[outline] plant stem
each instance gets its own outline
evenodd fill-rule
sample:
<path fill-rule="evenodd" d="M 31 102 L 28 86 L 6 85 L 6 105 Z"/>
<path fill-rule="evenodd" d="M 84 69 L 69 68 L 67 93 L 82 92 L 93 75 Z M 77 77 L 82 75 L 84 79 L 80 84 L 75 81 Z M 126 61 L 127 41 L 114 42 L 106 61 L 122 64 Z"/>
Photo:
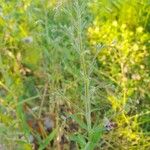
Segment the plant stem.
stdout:
<path fill-rule="evenodd" d="M 83 45 L 82 28 L 82 22 L 83 24 L 82 18 L 82 14 L 78 1 L 76 1 L 76 7 L 77 11 L 76 9 L 77 21 L 78 26 L 77 28 L 78 50 L 80 54 L 80 61 L 81 69 L 83 73 L 83 77 L 84 91 L 84 97 L 86 118 L 87 125 L 88 129 L 88 133 L 90 132 L 91 128 L 91 108 L 90 91 L 90 81 L 89 74 L 87 72 L 87 67 L 85 55 L 85 49 Z"/>
<path fill-rule="evenodd" d="M 81 64 L 83 72 L 83 76 L 84 88 L 84 96 L 85 106 L 86 118 L 88 129 L 89 132 L 91 128 L 91 108 L 90 93 L 90 82 L 86 69 L 87 71 L 86 66 L 85 59 L 84 55 L 81 55 Z"/>
<path fill-rule="evenodd" d="M 41 116 L 42 110 L 44 103 L 45 98 L 48 87 L 48 83 L 46 83 L 44 89 L 44 91 L 42 97 L 41 104 L 39 110 L 38 118 L 42 117 Z"/>

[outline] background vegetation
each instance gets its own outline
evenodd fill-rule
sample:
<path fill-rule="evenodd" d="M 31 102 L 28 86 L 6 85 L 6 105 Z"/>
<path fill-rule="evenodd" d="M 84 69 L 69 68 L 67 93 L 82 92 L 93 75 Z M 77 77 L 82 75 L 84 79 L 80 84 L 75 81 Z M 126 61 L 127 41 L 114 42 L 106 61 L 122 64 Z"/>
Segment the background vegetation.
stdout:
<path fill-rule="evenodd" d="M 79 150 L 128 150 L 149 150 L 150 146 L 150 68 L 150 0 L 144 0 L 57 0 L 0 0 L 0 149 L 9 150 L 52 150 Z"/>

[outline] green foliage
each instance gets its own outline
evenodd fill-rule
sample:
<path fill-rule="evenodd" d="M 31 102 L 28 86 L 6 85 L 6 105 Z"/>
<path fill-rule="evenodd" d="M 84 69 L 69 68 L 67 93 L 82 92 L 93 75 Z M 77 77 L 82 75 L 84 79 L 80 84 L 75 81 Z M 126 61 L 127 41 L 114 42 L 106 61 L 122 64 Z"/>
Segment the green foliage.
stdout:
<path fill-rule="evenodd" d="M 104 80 L 108 80 L 113 86 L 113 90 L 106 89 L 107 96 L 106 99 L 112 106 L 111 113 L 114 113 L 113 120 L 117 121 L 119 131 L 118 136 L 121 135 L 129 140 L 125 141 L 125 139 L 123 144 L 128 145 L 131 149 L 134 144 L 131 141 L 136 139 L 136 142 L 143 142 L 141 136 L 145 138 L 145 141 L 148 141 L 149 137 L 144 135 L 145 134 L 140 135 L 139 123 L 136 119 L 131 123 L 130 121 L 134 114 L 142 113 L 142 111 L 148 111 L 150 106 L 148 93 L 149 87 L 150 74 L 149 69 L 149 64 L 147 60 L 149 59 L 149 33 L 148 29 L 149 13 L 148 1 L 131 1 L 133 2 L 125 1 L 113 1 L 108 4 L 104 3 L 106 2 L 100 2 L 100 7 L 97 5 L 90 5 L 91 9 L 94 10 L 95 19 L 92 26 L 88 30 L 88 34 L 91 46 L 94 47 L 99 44 L 106 46 L 98 55 L 99 64 L 100 68 L 96 72 L 100 73 Z M 109 11 L 104 7 L 102 6 L 107 6 L 111 12 L 104 15 L 98 11 L 102 12 Z M 93 48 L 92 47 L 93 54 L 97 51 Z M 131 143 L 130 145 L 125 142 L 130 141 Z M 127 128 L 124 127 L 127 122 Z M 115 136 L 116 136 L 116 132 L 114 132 Z M 140 148 L 143 148 L 142 144 Z M 118 141 L 116 137 L 116 141 Z M 136 147 L 140 147 L 139 145 Z M 139 11 L 140 13 L 136 12 Z M 115 146 L 115 140 L 114 143 Z"/>
<path fill-rule="evenodd" d="M 150 22 L 150 0 L 94 0 L 90 1 L 82 0 L 31 0 L 0 0 L 0 145 L 7 149 L 13 150 L 50 149 L 79 149 L 83 150 L 110 149 L 131 149 L 148 150 L 150 137 L 149 135 L 150 129 L 150 96 L 149 92 L 150 88 L 150 60 Z"/>

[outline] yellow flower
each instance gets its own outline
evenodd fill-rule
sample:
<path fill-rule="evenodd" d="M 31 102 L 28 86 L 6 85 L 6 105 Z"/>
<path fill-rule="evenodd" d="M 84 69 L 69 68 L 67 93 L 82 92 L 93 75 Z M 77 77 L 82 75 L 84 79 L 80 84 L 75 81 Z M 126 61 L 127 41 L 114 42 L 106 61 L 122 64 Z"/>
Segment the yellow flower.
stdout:
<path fill-rule="evenodd" d="M 54 7 L 56 5 L 57 1 L 55 0 L 49 0 L 47 5 L 48 9 L 50 7 Z"/>
<path fill-rule="evenodd" d="M 93 32 L 93 31 L 92 27 L 90 27 L 89 26 L 88 31 L 91 35 Z"/>
<path fill-rule="evenodd" d="M 140 65 L 140 68 L 143 69 L 146 67 L 144 65 Z"/>
<path fill-rule="evenodd" d="M 146 50 L 146 46 L 145 45 L 141 48 L 144 50 Z"/>
<path fill-rule="evenodd" d="M 131 30 L 131 32 L 129 32 L 129 35 L 132 36 L 134 34 Z"/>
<path fill-rule="evenodd" d="M 121 29 L 125 29 L 126 28 L 126 24 L 122 24 L 121 27 Z"/>
<path fill-rule="evenodd" d="M 118 24 L 116 20 L 112 22 L 112 25 L 115 27 L 117 27 Z"/>
<path fill-rule="evenodd" d="M 95 27 L 94 33 L 97 34 L 99 33 L 99 27 Z"/>
<path fill-rule="evenodd" d="M 94 45 L 96 45 L 96 41 L 92 40 L 91 39 L 91 44 Z"/>
<path fill-rule="evenodd" d="M 140 47 L 136 44 L 133 45 L 133 50 L 137 51 L 139 48 Z"/>
<path fill-rule="evenodd" d="M 136 32 L 138 33 L 142 33 L 143 31 L 143 27 L 139 26 L 141 27 L 136 28 Z"/>
<path fill-rule="evenodd" d="M 98 24 L 98 18 L 97 16 L 93 23 L 96 27 Z"/>

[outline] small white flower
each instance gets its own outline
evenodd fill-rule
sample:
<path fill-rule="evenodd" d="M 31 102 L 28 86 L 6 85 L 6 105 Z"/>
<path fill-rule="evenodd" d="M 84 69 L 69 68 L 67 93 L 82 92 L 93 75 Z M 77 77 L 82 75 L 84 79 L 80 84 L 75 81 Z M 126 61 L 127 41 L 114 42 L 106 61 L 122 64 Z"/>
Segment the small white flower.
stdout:
<path fill-rule="evenodd" d="M 142 77 L 138 74 L 133 74 L 132 77 L 133 80 L 140 80 L 141 78 Z"/>
<path fill-rule="evenodd" d="M 54 122 L 51 118 L 47 117 L 46 117 L 44 121 L 44 126 L 46 130 L 51 129 L 54 127 Z"/>
<path fill-rule="evenodd" d="M 32 143 L 34 142 L 34 138 L 33 135 L 30 134 L 28 138 L 29 142 Z"/>
<path fill-rule="evenodd" d="M 108 119 L 106 116 L 103 121 L 104 126 L 107 131 L 113 130 L 116 126 L 116 124 Z"/>

